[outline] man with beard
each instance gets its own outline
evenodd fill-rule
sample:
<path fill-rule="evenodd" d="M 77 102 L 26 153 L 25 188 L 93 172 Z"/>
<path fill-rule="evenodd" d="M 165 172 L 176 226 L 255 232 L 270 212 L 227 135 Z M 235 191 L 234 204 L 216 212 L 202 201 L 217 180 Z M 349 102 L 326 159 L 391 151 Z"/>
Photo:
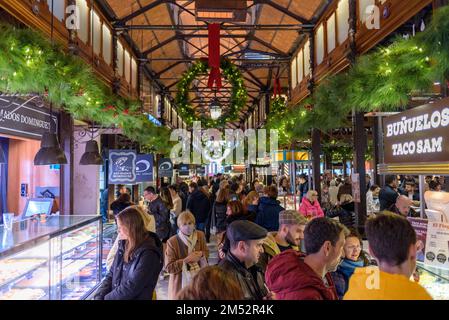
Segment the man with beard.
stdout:
<path fill-rule="evenodd" d="M 266 270 L 265 279 L 269 290 L 273 292 L 278 300 L 338 300 L 338 296 L 330 273 L 336 270 L 339 264 L 343 251 L 346 236 L 349 232 L 345 226 L 334 220 L 327 218 L 315 218 L 307 224 L 304 233 L 304 239 L 307 255 L 293 250 L 287 250 L 276 256 L 270 261 Z"/>
<path fill-rule="evenodd" d="M 300 251 L 300 243 L 304 238 L 304 230 L 307 223 L 306 218 L 301 215 L 296 211 L 292 210 L 285 210 L 280 212 L 279 217 L 279 228 L 278 232 L 272 232 L 268 233 L 267 238 L 265 238 L 263 247 L 265 251 L 261 254 L 258 265 L 265 271 L 268 263 L 273 257 L 289 249 L 292 249 L 296 251 Z"/>

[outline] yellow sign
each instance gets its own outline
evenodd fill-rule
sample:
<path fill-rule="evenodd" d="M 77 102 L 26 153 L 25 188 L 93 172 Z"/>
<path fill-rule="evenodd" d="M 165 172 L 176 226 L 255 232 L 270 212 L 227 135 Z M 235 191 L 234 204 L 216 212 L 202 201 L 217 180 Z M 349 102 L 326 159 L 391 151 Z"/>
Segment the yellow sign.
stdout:
<path fill-rule="evenodd" d="M 284 162 L 291 161 L 292 159 L 292 151 L 286 150 L 281 150 L 283 151 L 278 151 L 275 153 L 275 157 L 276 161 L 280 162 Z M 293 152 L 294 156 L 294 160 L 297 161 L 308 161 L 309 159 L 309 153 L 304 151 L 295 151 Z"/>

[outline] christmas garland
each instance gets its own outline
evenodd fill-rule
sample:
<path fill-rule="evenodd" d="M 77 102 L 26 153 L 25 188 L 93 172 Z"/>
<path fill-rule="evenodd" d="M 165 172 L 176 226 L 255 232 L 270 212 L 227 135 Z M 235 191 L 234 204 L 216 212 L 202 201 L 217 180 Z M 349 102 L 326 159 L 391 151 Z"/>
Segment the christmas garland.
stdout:
<path fill-rule="evenodd" d="M 176 98 L 176 104 L 178 113 L 186 122 L 190 127 L 194 121 L 201 121 L 202 127 L 224 127 L 226 123 L 238 120 L 238 113 L 247 104 L 247 92 L 244 86 L 244 81 L 241 73 L 237 66 L 233 64 L 227 59 L 221 59 L 221 67 L 224 77 L 229 81 L 232 86 L 231 98 L 229 112 L 215 120 L 203 117 L 196 117 L 193 109 L 189 102 L 189 91 L 193 80 L 201 75 L 206 75 L 209 69 L 207 60 L 200 60 L 192 65 L 183 75 L 177 86 L 178 88 L 178 92 Z"/>
<path fill-rule="evenodd" d="M 89 66 L 81 58 L 68 54 L 59 46 L 53 45 L 39 32 L 26 28 L 18 28 L 5 24 L 0 24 L 0 92 L 11 94 L 19 93 L 24 94 L 37 94 L 43 97 L 48 102 L 70 113 L 74 118 L 91 121 L 107 127 L 114 126 L 122 128 L 125 135 L 154 151 L 165 153 L 170 150 L 168 129 L 164 127 L 157 127 L 144 115 L 140 111 L 140 102 L 122 98 L 116 95 L 100 81 Z"/>
<path fill-rule="evenodd" d="M 310 130 L 314 128 L 325 131 L 347 125 L 347 116 L 354 109 L 359 112 L 382 111 L 399 111 L 406 108 L 412 95 L 429 91 L 435 81 L 446 85 L 449 77 L 449 18 L 449 5 L 436 10 L 428 29 L 411 39 L 398 38 L 393 44 L 386 48 L 380 48 L 372 53 L 359 57 L 354 66 L 344 73 L 330 76 L 316 88 L 313 95 L 292 108 L 284 112 L 274 111 L 268 118 L 267 128 L 278 128 L 285 144 L 310 137 Z"/>

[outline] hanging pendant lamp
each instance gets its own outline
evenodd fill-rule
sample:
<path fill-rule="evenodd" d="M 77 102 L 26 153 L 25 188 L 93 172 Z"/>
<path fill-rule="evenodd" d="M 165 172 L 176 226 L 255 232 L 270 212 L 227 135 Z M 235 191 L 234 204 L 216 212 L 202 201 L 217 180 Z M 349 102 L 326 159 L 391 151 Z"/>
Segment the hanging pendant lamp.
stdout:
<path fill-rule="evenodd" d="M 80 160 L 80 165 L 101 165 L 103 164 L 103 160 L 99 152 L 99 149 L 97 141 L 93 140 L 91 140 L 86 143 L 86 147 L 85 152 L 82 156 Z"/>
<path fill-rule="evenodd" d="M 41 148 L 37 153 L 34 159 L 34 165 L 42 165 L 63 164 L 67 164 L 67 160 L 64 151 L 62 150 L 58 140 L 57 134 L 53 130 L 52 119 L 53 115 L 52 110 L 52 104 L 50 101 L 50 131 L 43 134 L 41 141 Z M 51 5 L 52 16 L 51 17 L 51 42 L 53 46 L 54 11 L 53 8 L 53 0 L 52 0 Z"/>

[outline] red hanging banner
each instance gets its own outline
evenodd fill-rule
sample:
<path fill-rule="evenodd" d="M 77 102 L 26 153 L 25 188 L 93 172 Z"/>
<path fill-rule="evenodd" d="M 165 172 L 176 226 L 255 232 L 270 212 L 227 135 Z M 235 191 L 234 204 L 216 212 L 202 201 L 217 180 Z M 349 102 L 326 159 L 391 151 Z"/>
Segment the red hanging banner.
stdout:
<path fill-rule="evenodd" d="M 279 78 L 274 76 L 273 79 L 273 96 L 275 97 L 279 96 L 282 92 L 281 91 L 280 79 Z"/>
<path fill-rule="evenodd" d="M 213 88 L 215 82 L 218 91 L 222 86 L 221 80 L 220 63 L 220 24 L 214 23 L 208 25 L 208 38 L 209 60 L 209 65 L 211 69 L 208 82 L 208 87 Z"/>

